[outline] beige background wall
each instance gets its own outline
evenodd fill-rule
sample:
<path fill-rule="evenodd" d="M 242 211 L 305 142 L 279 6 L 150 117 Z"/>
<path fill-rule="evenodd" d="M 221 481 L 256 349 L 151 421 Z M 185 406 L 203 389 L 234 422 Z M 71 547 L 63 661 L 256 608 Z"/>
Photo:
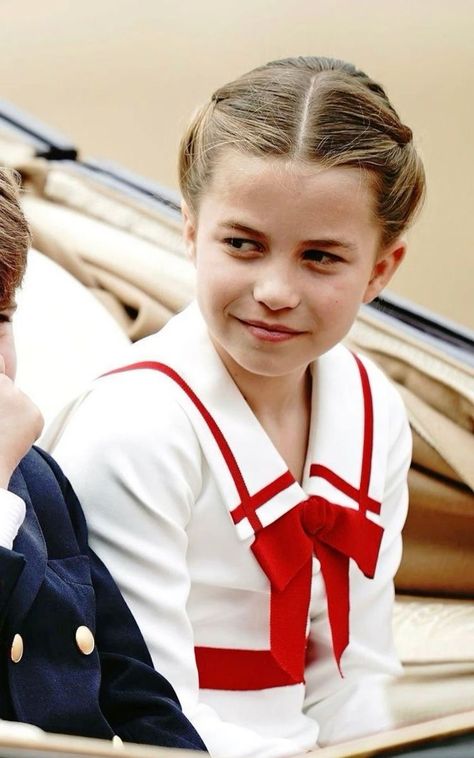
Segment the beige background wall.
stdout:
<path fill-rule="evenodd" d="M 415 132 L 426 163 L 429 187 L 426 208 L 411 235 L 409 256 L 391 289 L 474 329 L 473 283 L 474 277 L 474 127 L 474 0 L 245 0 L 7 0 L 1 0 L 2 29 L 0 50 L 1 96 L 68 134 L 84 154 L 110 158 L 165 184 L 176 185 L 175 166 L 176 142 L 190 112 L 219 84 L 264 61 L 293 54 L 322 54 L 349 59 L 383 82 L 400 113 Z"/>

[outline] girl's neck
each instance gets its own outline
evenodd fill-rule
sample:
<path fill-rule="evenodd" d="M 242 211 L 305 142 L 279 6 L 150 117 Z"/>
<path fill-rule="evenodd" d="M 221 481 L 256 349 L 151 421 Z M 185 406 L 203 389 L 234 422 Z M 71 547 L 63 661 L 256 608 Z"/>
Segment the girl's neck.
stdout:
<path fill-rule="evenodd" d="M 271 377 L 259 376 L 250 378 L 246 377 L 233 377 L 239 388 L 255 415 L 261 420 L 272 419 L 277 424 L 283 421 L 297 409 L 306 408 L 309 412 L 311 392 L 311 375 L 308 369 L 297 376 L 287 377 Z"/>
<path fill-rule="evenodd" d="M 310 427 L 312 378 L 309 368 L 298 376 L 289 381 L 289 377 L 238 376 L 234 379 L 254 414 L 283 459 L 296 481 L 302 483 L 306 458 Z"/>

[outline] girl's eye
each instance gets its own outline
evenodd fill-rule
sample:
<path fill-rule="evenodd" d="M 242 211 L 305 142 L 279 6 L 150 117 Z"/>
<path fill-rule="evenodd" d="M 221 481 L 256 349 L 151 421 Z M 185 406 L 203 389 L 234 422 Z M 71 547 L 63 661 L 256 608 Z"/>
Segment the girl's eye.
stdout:
<path fill-rule="evenodd" d="M 0 323 L 9 323 L 12 321 L 12 317 L 11 313 L 7 312 L 0 312 Z"/>
<path fill-rule="evenodd" d="M 314 249 L 311 249 L 304 251 L 303 256 L 304 260 L 320 265 L 329 265 L 334 264 L 340 261 L 342 259 L 340 257 L 331 253 L 319 250 Z"/>
<path fill-rule="evenodd" d="M 243 238 L 231 238 L 225 238 L 224 243 L 234 251 L 245 253 L 256 252 L 260 252 L 262 248 L 260 243 L 254 240 L 247 239 Z"/>

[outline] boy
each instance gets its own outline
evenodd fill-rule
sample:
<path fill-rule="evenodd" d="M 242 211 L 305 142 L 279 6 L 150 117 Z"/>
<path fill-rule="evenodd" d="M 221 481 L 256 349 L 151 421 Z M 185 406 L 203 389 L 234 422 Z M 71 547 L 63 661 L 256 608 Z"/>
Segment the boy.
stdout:
<path fill-rule="evenodd" d="M 169 683 L 155 671 L 139 629 L 106 568 L 89 549 L 85 522 L 78 500 L 58 466 L 47 454 L 31 446 L 42 430 L 42 418 L 36 406 L 13 384 L 16 364 L 12 326 L 15 292 L 23 277 L 30 237 L 20 205 L 14 173 L 0 168 L 0 650 L 0 719 L 30 723 L 49 731 L 107 739 L 120 738 L 133 742 L 205 750 L 201 739 L 181 711 L 176 695 Z"/>

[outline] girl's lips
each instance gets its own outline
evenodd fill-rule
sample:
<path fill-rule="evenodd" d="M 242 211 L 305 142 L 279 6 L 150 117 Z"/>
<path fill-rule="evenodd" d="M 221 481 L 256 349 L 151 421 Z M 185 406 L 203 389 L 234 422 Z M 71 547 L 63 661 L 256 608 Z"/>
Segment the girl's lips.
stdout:
<path fill-rule="evenodd" d="M 285 325 L 277 324 L 273 324 L 257 321 L 247 321 L 242 319 L 238 319 L 250 332 L 256 338 L 264 341 L 275 342 L 280 342 L 287 341 L 303 333 Z"/>

